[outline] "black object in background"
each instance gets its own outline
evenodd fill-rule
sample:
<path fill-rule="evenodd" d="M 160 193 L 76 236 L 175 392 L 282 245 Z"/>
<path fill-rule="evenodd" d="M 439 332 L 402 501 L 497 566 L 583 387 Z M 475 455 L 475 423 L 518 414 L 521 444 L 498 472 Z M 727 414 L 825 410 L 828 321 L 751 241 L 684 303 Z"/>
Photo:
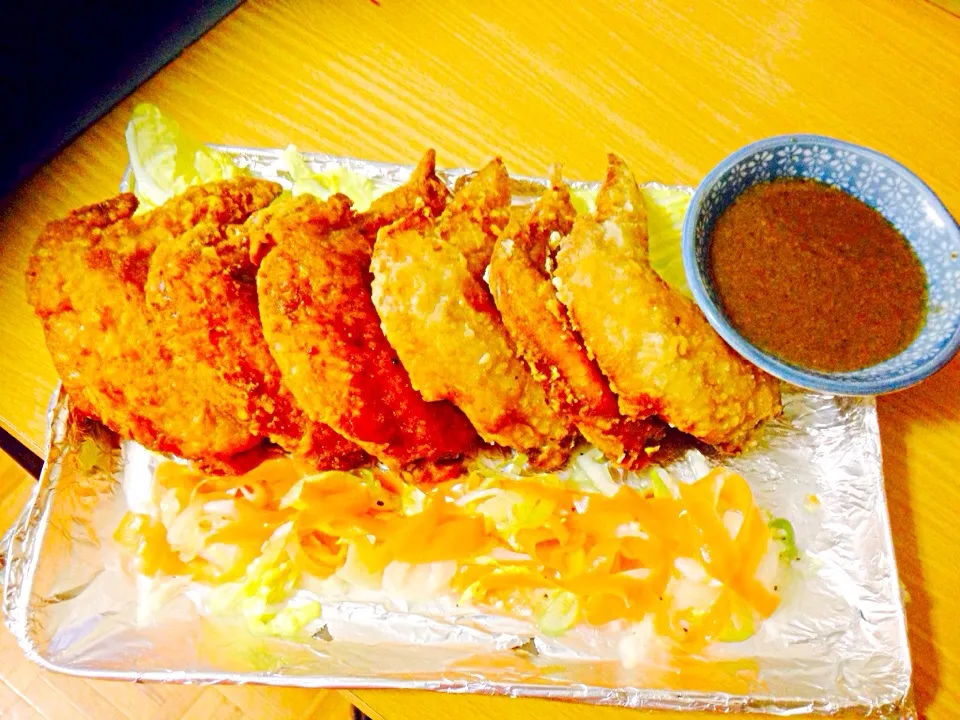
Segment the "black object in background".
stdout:
<path fill-rule="evenodd" d="M 0 139 L 0 198 L 21 182 L 72 139 L 172 59 L 243 0 L 209 0 L 205 2 L 177 0 L 106 0 L 63 2 L 36 0 L 0 0 Z"/>

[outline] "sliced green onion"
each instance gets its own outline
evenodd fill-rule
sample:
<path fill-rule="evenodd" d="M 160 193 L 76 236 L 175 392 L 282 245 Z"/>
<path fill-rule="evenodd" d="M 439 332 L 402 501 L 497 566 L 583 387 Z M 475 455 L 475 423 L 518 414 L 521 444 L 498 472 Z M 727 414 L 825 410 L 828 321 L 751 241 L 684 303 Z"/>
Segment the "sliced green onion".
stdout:
<path fill-rule="evenodd" d="M 579 602 L 576 595 L 568 591 L 560 590 L 554 592 L 537 618 L 538 627 L 546 634 L 552 636 L 559 636 L 577 623 L 580 611 Z"/>
<path fill-rule="evenodd" d="M 784 546 L 780 556 L 787 561 L 791 561 L 797 557 L 798 553 L 794 528 L 790 522 L 784 518 L 776 518 L 767 523 L 775 540 L 779 541 Z"/>
<path fill-rule="evenodd" d="M 650 472 L 650 478 L 651 486 L 655 498 L 672 498 L 676 495 L 673 490 L 674 482 L 667 473 L 657 468 L 653 468 Z"/>

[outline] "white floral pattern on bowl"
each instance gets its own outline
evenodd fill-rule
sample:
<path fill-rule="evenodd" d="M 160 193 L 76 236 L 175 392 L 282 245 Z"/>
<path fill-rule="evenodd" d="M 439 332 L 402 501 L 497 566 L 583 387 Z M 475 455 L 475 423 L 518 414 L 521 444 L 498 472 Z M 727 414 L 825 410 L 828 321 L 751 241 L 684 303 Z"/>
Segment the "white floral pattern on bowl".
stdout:
<path fill-rule="evenodd" d="M 683 232 L 683 250 L 686 275 L 694 296 L 713 326 L 737 351 L 767 371 L 798 386 L 838 394 L 861 395 L 877 394 L 909 387 L 942 367 L 960 348 L 960 228 L 928 186 L 902 165 L 880 153 L 835 139 L 811 135 L 773 137 L 750 145 L 724 160 L 700 184 L 688 210 Z M 810 178 L 837 187 L 878 210 L 908 239 L 926 270 L 928 285 L 928 309 L 925 324 L 915 341 L 899 355 L 866 369 L 842 373 L 826 373 L 793 366 L 756 349 L 730 326 L 723 314 L 707 270 L 709 238 L 715 221 L 740 193 L 755 184 L 783 177 Z"/>

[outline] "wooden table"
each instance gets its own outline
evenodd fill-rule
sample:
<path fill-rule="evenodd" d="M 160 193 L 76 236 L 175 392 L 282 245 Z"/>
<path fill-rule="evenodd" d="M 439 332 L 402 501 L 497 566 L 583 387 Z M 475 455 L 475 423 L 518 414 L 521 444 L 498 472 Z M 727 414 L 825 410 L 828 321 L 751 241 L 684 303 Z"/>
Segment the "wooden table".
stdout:
<path fill-rule="evenodd" d="M 413 162 L 427 145 L 436 148 L 442 165 L 476 166 L 499 153 L 515 173 L 538 174 L 559 159 L 571 178 L 598 178 L 608 149 L 622 153 L 640 178 L 694 184 L 730 151 L 760 137 L 792 131 L 823 133 L 866 144 L 902 160 L 926 180 L 956 216 L 960 211 L 960 24 L 954 0 L 941 7 L 919 0 L 844 2 L 829 0 L 619 3 L 615 2 L 445 2 L 341 0 L 290 2 L 248 2 L 84 134 L 7 200 L 0 211 L 0 425 L 28 448 L 39 453 L 44 433 L 44 409 L 56 380 L 39 327 L 24 300 L 23 271 L 30 244 L 44 223 L 73 207 L 113 195 L 126 162 L 123 129 L 134 103 L 150 100 L 180 120 L 185 130 L 208 142 L 301 148 L 389 161 Z M 918 705 L 932 717 L 960 717 L 960 575 L 954 555 L 960 514 L 960 359 L 913 390 L 879 400 L 884 465 L 901 576 L 912 598 L 908 609 Z M 364 691 L 355 697 L 372 714 L 398 718 L 443 717 L 613 718 L 627 714 L 545 703 Z"/>

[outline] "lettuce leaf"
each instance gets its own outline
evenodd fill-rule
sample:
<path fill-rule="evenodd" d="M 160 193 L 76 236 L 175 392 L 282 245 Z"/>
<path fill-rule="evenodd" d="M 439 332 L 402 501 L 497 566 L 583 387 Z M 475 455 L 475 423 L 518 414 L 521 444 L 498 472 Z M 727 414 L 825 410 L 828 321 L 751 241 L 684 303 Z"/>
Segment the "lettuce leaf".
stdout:
<path fill-rule="evenodd" d="M 262 554 L 250 563 L 242 579 L 238 582 L 226 584 L 214 589 L 207 600 L 208 609 L 212 614 L 229 615 L 241 614 L 251 632 L 259 634 L 293 634 L 321 614 L 318 602 L 294 607 L 283 605 L 291 596 L 300 575 L 286 548 L 293 529 L 293 522 L 288 522 L 278 528 L 264 544 Z"/>
<path fill-rule="evenodd" d="M 688 297 L 692 296 L 686 281 L 681 252 L 682 229 L 685 213 L 692 196 L 689 191 L 669 187 L 650 186 L 641 188 L 648 216 L 648 239 L 650 263 L 664 281 Z M 571 200 L 579 215 L 595 211 L 596 191 L 591 189 L 571 188 Z"/>
<path fill-rule="evenodd" d="M 210 148 L 182 132 L 176 121 L 162 114 L 156 106 L 149 104 L 140 104 L 134 110 L 125 132 L 126 141 L 133 178 L 133 190 L 140 202 L 140 211 L 152 209 L 183 192 L 190 186 L 210 181 L 230 178 L 247 173 L 234 164 L 228 155 Z"/>
<path fill-rule="evenodd" d="M 310 194 L 322 199 L 328 198 L 331 194 L 340 193 L 348 196 L 353 202 L 354 209 L 359 212 L 367 210 L 377 194 L 374 184 L 370 179 L 344 167 L 338 167 L 328 171 L 317 173 L 312 171 L 304 155 L 300 153 L 294 145 L 289 145 L 282 153 L 273 168 L 279 173 L 287 176 L 292 182 L 292 195 L 297 196 L 303 194 Z"/>
<path fill-rule="evenodd" d="M 685 274 L 681 251 L 682 231 L 685 213 L 692 196 L 689 192 L 675 188 L 663 187 L 644 187 L 642 191 L 648 215 L 648 235 L 649 257 L 651 265 L 665 282 L 688 297 L 692 297 Z"/>

